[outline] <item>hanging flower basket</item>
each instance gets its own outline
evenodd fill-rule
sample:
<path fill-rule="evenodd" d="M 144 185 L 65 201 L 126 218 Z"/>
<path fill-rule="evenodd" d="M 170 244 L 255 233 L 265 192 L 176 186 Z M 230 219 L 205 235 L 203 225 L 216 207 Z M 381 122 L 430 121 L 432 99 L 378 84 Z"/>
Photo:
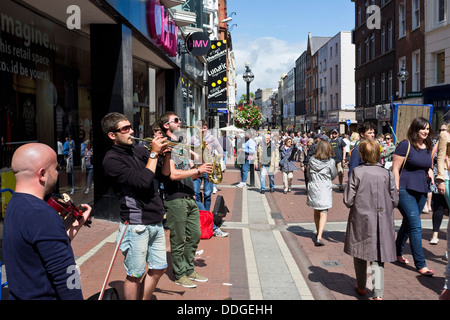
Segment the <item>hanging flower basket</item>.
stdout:
<path fill-rule="evenodd" d="M 254 127 L 259 127 L 262 122 L 262 115 L 258 107 L 253 105 L 247 105 L 245 106 L 239 106 L 236 112 L 233 117 L 235 126 L 241 129 L 248 129 Z"/>

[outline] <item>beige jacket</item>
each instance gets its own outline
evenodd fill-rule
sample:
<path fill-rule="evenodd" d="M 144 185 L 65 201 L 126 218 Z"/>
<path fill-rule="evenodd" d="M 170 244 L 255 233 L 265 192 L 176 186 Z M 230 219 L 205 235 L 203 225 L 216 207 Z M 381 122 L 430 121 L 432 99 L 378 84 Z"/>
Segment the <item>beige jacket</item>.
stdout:
<path fill-rule="evenodd" d="M 275 172 L 276 164 L 280 163 L 280 158 L 279 151 L 275 144 L 271 142 L 271 158 L 269 167 L 269 171 L 270 173 Z M 263 141 L 258 145 L 256 155 L 255 162 L 258 163 L 259 168 L 262 168 L 262 164 L 261 164 L 263 156 L 263 151 L 267 150 L 265 146 L 262 145 L 266 143 Z"/>
<path fill-rule="evenodd" d="M 437 173 L 436 180 L 439 180 L 444 181 L 445 179 L 445 170 L 448 170 L 448 164 L 447 160 L 450 155 L 450 134 L 446 131 L 440 132 L 437 158 Z"/>

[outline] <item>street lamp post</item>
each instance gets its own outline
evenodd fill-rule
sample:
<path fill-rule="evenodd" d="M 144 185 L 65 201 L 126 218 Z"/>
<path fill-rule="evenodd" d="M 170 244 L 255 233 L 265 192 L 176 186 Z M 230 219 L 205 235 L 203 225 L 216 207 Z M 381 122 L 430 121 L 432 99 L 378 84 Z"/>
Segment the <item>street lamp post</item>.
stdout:
<path fill-rule="evenodd" d="M 243 75 L 243 79 L 247 84 L 247 104 L 250 105 L 250 84 L 254 79 L 254 75 L 251 70 L 250 68 L 250 64 L 246 63 L 245 65 L 246 69 Z M 255 180 L 254 165 L 252 162 L 249 169 L 250 171 L 250 186 L 253 187 L 255 186 Z"/>
<path fill-rule="evenodd" d="M 251 70 L 250 67 L 249 63 L 246 63 L 245 68 L 246 66 L 246 69 L 243 75 L 243 79 L 247 84 L 247 104 L 250 104 L 250 84 L 253 80 L 254 79 L 254 75 Z"/>
<path fill-rule="evenodd" d="M 403 105 L 403 97 L 405 96 L 406 92 L 405 83 L 408 79 L 409 77 L 409 73 L 406 69 L 405 65 L 404 64 L 399 72 L 398 71 L 397 77 L 400 82 L 401 80 L 402 86 L 401 99 Z"/>

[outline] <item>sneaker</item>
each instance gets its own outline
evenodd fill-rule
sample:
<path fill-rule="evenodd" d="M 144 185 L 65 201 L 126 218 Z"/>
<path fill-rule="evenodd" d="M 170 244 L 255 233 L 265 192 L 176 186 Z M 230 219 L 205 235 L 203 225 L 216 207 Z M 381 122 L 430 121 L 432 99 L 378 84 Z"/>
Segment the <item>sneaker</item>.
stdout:
<path fill-rule="evenodd" d="M 218 189 L 215 187 L 213 187 L 212 193 L 215 194 L 217 193 Z"/>
<path fill-rule="evenodd" d="M 437 238 L 432 238 L 429 243 L 433 245 L 437 245 L 439 241 L 439 239 Z"/>
<path fill-rule="evenodd" d="M 220 228 L 217 228 L 213 231 L 214 235 L 214 236 L 219 237 L 227 237 L 228 235 L 228 233 L 227 232 L 223 232 Z"/>
<path fill-rule="evenodd" d="M 73 187 L 70 193 L 72 196 L 74 194 L 74 190 Z"/>
<path fill-rule="evenodd" d="M 188 276 L 188 280 L 191 280 L 201 282 L 207 282 L 208 280 L 208 278 L 207 278 L 203 276 L 202 276 L 195 271 L 194 271 Z"/>
<path fill-rule="evenodd" d="M 195 288 L 196 286 L 196 284 L 191 281 L 187 276 L 183 276 L 179 279 L 175 280 L 175 283 L 178 285 L 188 288 Z"/>
<path fill-rule="evenodd" d="M 90 189 L 88 187 L 85 192 L 85 194 L 89 194 Z"/>

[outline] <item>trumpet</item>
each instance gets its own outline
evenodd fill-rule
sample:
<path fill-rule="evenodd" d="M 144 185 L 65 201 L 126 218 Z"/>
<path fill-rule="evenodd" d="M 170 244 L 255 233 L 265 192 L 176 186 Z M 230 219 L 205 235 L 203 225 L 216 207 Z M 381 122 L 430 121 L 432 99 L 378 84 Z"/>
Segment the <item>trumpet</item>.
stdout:
<path fill-rule="evenodd" d="M 190 148 L 191 150 L 195 150 L 194 147 L 194 146 L 186 144 L 179 143 L 170 141 L 166 141 L 166 143 L 165 144 L 173 148 Z M 148 138 L 139 138 L 132 136 L 131 139 L 143 142 L 143 146 L 150 151 L 151 151 L 151 143 L 153 139 L 153 138 L 146 137 Z"/>

